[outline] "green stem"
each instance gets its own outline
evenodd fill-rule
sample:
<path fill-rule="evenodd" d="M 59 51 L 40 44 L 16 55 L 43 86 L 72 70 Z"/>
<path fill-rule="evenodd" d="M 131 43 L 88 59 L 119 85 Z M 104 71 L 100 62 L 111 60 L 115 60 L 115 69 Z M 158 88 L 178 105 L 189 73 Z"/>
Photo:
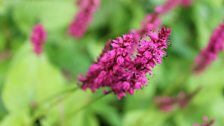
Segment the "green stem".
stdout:
<path fill-rule="evenodd" d="M 56 94 L 52 96 L 40 103 L 40 105 L 47 103 L 50 101 L 51 101 L 58 98 L 59 97 L 64 95 L 69 94 L 73 92 L 74 92 L 80 88 L 78 87 L 71 87 L 73 88 L 69 88 Z"/>
<path fill-rule="evenodd" d="M 68 117 L 70 117 L 74 114 L 80 111 L 80 110 L 84 110 L 83 109 L 90 106 L 96 102 L 100 100 L 106 96 L 112 93 L 107 93 L 109 94 L 104 95 L 106 94 L 100 96 L 95 99 L 92 100 L 88 102 L 84 105 L 81 107 L 77 109 L 72 111 L 73 112 L 68 113 Z"/>
<path fill-rule="evenodd" d="M 35 112 L 33 119 L 32 120 L 34 124 L 34 121 L 44 115 L 45 115 L 45 113 L 49 112 L 50 109 L 54 107 L 51 106 L 57 106 L 60 102 L 61 104 L 61 101 L 68 97 L 70 94 L 76 91 L 78 91 L 76 90 L 80 88 L 78 87 L 71 87 L 73 88 L 69 88 L 56 94 L 41 102 L 36 109 L 37 109 L 37 110 L 42 108 L 42 107 L 45 109 L 43 110 L 42 110 Z M 47 105 L 49 105 L 46 108 L 43 106 Z"/>

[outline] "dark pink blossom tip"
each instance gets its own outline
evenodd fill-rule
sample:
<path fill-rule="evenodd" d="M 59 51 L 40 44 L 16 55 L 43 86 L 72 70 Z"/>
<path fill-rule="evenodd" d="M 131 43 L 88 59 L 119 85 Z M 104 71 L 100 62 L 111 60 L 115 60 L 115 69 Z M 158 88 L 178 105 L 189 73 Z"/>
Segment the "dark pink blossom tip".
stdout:
<path fill-rule="evenodd" d="M 166 0 L 166 1 L 163 5 L 159 6 L 158 5 L 155 9 L 155 12 L 159 14 L 163 14 L 167 13 L 178 6 L 181 2 L 183 0 Z"/>
<path fill-rule="evenodd" d="M 152 14 L 148 14 L 150 15 L 145 16 L 144 20 L 142 22 L 140 30 L 138 30 L 139 34 L 142 35 L 146 34 L 152 30 L 157 30 L 161 24 L 161 22 L 159 18 L 158 19 L 158 14 L 154 13 Z"/>
<path fill-rule="evenodd" d="M 181 108 L 185 108 L 190 102 L 195 95 L 202 89 L 200 87 L 198 88 L 192 92 L 188 94 L 184 92 L 180 92 L 178 95 L 178 96 L 173 97 L 169 96 L 157 96 L 155 99 L 155 103 L 161 111 L 168 112 L 172 111 L 173 107 L 177 105 Z"/>
<path fill-rule="evenodd" d="M 33 45 L 33 49 L 36 54 L 39 55 L 41 54 L 43 49 L 43 45 L 45 42 L 47 37 L 47 33 L 44 28 L 43 25 L 39 24 L 35 25 L 32 31 L 31 36 L 31 41 Z"/>
<path fill-rule="evenodd" d="M 200 91 L 201 89 L 201 87 L 196 88 L 193 92 L 188 93 L 182 92 L 179 93 L 177 97 L 177 101 L 176 99 L 178 105 L 179 105 L 180 108 L 185 108 L 192 100 Z"/>
<path fill-rule="evenodd" d="M 192 0 L 181 0 L 181 4 L 185 7 L 189 7 L 192 3 Z"/>
<path fill-rule="evenodd" d="M 165 14 L 169 12 L 177 7 L 181 5 L 182 6 L 188 7 L 189 6 L 192 4 L 192 0 L 166 0 L 166 2 L 162 5 L 158 6 L 155 8 L 155 12 L 159 14 Z"/>
<path fill-rule="evenodd" d="M 215 120 L 209 120 L 207 116 L 205 116 L 204 115 L 202 124 L 193 124 L 193 126 L 213 126 L 213 125 L 215 122 Z"/>
<path fill-rule="evenodd" d="M 195 64 L 196 64 L 194 70 L 195 73 L 199 73 L 206 69 L 214 60 L 216 60 L 219 53 L 224 50 L 224 23 L 221 23 L 214 31 L 211 37 L 207 47 L 201 51 L 201 53 L 196 57 Z"/>
<path fill-rule="evenodd" d="M 161 24 L 160 16 L 169 12 L 178 6 L 181 5 L 186 7 L 191 5 L 192 1 L 193 0 L 166 0 L 166 2 L 162 5 L 156 7 L 153 13 L 146 15 L 144 19 L 141 24 L 141 28 L 138 30 L 136 31 L 141 35 L 148 34 L 146 33 L 152 31 L 150 30 L 155 30 L 159 29 L 159 27 Z"/>
<path fill-rule="evenodd" d="M 99 6 L 100 2 L 100 0 L 78 0 L 77 5 L 78 5 L 80 9 L 79 11 L 72 22 L 71 23 L 69 27 L 68 31 L 70 35 L 77 38 L 81 38 L 83 36 L 87 29 L 91 21 L 92 21 L 93 15 Z"/>
<path fill-rule="evenodd" d="M 155 98 L 155 102 L 158 107 L 159 107 L 161 111 L 165 112 L 169 112 L 173 110 L 174 105 L 176 101 L 176 99 L 172 97 L 165 96 L 163 97 L 159 96 Z"/>
<path fill-rule="evenodd" d="M 79 79 L 82 84 L 82 90 L 91 89 L 93 92 L 100 88 L 110 87 L 112 92 L 117 95 L 118 99 L 120 99 L 128 94 L 134 94 L 135 90 L 141 89 L 146 85 L 147 81 L 146 74 L 152 74 L 152 68 L 154 68 L 156 64 L 160 64 L 162 62 L 162 58 L 166 55 L 165 49 L 167 48 L 167 40 L 170 34 L 170 29 L 163 28 L 157 33 L 152 31 L 143 37 L 136 32 L 130 33 L 118 38 L 114 40 L 111 40 L 107 43 L 103 52 L 96 62 L 89 68 L 89 70 L 85 76 L 81 75 Z"/>

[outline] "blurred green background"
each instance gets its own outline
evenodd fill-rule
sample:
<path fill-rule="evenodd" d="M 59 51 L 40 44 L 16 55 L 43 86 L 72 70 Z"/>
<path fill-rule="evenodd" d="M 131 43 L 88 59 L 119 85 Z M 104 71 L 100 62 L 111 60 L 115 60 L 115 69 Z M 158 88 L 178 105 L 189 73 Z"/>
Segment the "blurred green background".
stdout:
<path fill-rule="evenodd" d="M 94 94 L 89 91 L 85 92 L 80 89 L 72 92 L 57 104 L 51 106 L 37 107 L 44 101 L 55 94 L 77 84 L 77 76 L 82 73 L 85 73 L 100 53 L 106 41 L 128 32 L 132 29 L 140 27 L 140 23 L 146 14 L 151 13 L 155 6 L 163 4 L 164 0 L 102 0 L 100 7 L 94 16 L 94 19 L 84 37 L 78 40 L 67 35 L 67 29 L 69 24 L 78 10 L 74 0 L 0 0 L 0 97 L 0 126 L 191 126 L 196 122 L 200 123 L 203 116 L 205 115 L 216 121 L 214 126 L 224 126 L 224 53 L 220 54 L 218 59 L 212 64 L 200 75 L 196 75 L 191 73 L 195 57 L 196 57 L 202 48 L 206 47 L 213 29 L 224 20 L 224 0 L 193 0 L 191 7 L 185 7 L 179 6 L 166 15 L 162 16 L 162 23 L 173 30 L 170 39 L 171 45 L 168 50 L 168 55 L 164 60 L 162 64 L 157 66 L 153 71 L 153 75 L 149 77 L 149 85 L 132 96 L 129 95 L 121 100 L 117 100 L 116 96 L 111 94 L 93 102 L 102 95 L 101 91 L 94 93 Z M 191 92 L 194 90 L 201 85 L 202 89 L 193 99 L 186 108 L 182 109 L 177 107 L 172 111 L 167 113 L 160 111 L 154 102 L 154 97 L 159 95 L 176 96 L 180 91 Z M 32 28 L 36 23 L 42 23 L 46 28 L 48 32 L 48 39 L 45 45 L 43 54 L 39 57 L 34 54 L 30 43 L 30 36 Z M 34 117 L 39 112 L 44 114 L 37 118 Z"/>

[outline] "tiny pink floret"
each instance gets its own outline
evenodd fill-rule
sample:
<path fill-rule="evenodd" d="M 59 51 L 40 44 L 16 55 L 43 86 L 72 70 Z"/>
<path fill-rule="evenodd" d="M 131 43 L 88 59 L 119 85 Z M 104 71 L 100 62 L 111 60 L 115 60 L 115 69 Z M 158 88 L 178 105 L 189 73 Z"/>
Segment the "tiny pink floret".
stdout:
<path fill-rule="evenodd" d="M 41 54 L 43 50 L 43 46 L 45 42 L 47 37 L 47 33 L 44 28 L 43 25 L 39 24 L 35 25 L 32 31 L 31 37 L 31 41 L 33 45 L 33 49 L 36 54 L 39 55 Z"/>

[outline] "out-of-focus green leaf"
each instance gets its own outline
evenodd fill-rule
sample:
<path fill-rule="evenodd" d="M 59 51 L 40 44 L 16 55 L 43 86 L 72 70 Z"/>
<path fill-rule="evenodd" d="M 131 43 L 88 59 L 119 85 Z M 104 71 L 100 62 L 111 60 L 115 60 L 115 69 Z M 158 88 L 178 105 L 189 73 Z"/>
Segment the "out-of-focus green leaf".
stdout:
<path fill-rule="evenodd" d="M 150 126 L 148 125 L 157 126 L 161 126 L 165 125 L 164 122 L 167 119 L 168 115 L 155 110 L 138 110 L 134 111 L 131 111 L 127 112 L 125 116 L 124 117 L 123 126 L 137 126 L 135 125 L 142 126 Z"/>
<path fill-rule="evenodd" d="M 224 99 L 222 93 L 221 95 L 221 91 L 220 94 L 217 99 L 212 101 L 213 104 L 211 106 L 210 113 L 210 117 L 211 117 L 216 120 L 215 123 L 217 126 L 224 124 L 224 112 L 223 108 L 224 104 Z"/>
<path fill-rule="evenodd" d="M 87 39 L 78 40 L 74 41 L 73 39 L 63 38 L 58 37 L 51 40 L 54 41 L 47 46 L 48 47 L 49 47 L 48 53 L 51 61 L 57 66 L 62 69 L 65 70 L 69 71 L 73 76 L 75 78 L 77 78 L 78 75 L 86 72 L 91 64 L 91 61 L 93 61 L 89 55 L 87 48 L 86 43 L 90 43 L 94 41 L 93 40 L 89 41 L 91 39 L 85 38 Z"/>
<path fill-rule="evenodd" d="M 81 126 L 99 126 L 98 122 L 97 121 L 96 117 L 93 116 L 91 112 L 85 111 L 82 112 L 81 110 L 80 112 L 76 112 L 78 113 L 74 115 L 70 120 L 69 122 L 68 120 L 68 125 L 71 126 L 76 126 L 74 125 Z"/>
<path fill-rule="evenodd" d="M 199 123 L 197 122 L 200 121 L 203 116 L 204 115 L 198 114 L 198 110 L 197 112 L 192 112 L 191 110 L 191 116 L 190 113 L 187 117 L 186 115 L 188 114 L 184 113 L 185 114 L 181 113 L 180 113 L 174 116 L 174 120 L 176 121 L 174 121 L 176 125 L 181 126 L 190 126 L 195 123 Z"/>
<path fill-rule="evenodd" d="M 224 79 L 223 77 L 224 69 L 220 69 L 222 66 L 223 68 L 223 62 L 221 60 L 217 60 L 215 61 L 211 64 L 209 65 L 207 69 L 206 69 L 200 74 L 192 75 L 192 76 L 189 81 L 188 86 L 191 90 L 192 90 L 199 86 L 199 85 L 203 87 L 209 87 L 220 88 L 224 86 Z"/>
<path fill-rule="evenodd" d="M 172 27 L 171 41 L 170 39 L 171 47 L 169 48 L 171 48 L 173 52 L 182 58 L 187 57 L 185 58 L 191 59 L 194 55 L 194 51 L 190 48 L 189 43 L 190 45 L 190 41 L 192 41 L 190 34 L 189 34 L 190 32 L 186 25 L 179 23 L 177 24 L 173 24 L 176 26 Z"/>
<path fill-rule="evenodd" d="M 224 117 L 223 113 L 224 113 L 222 108 L 220 107 L 224 105 L 223 94 L 223 88 L 224 86 L 223 81 L 224 81 L 222 76 L 224 72 L 223 69 L 219 68 L 223 66 L 223 64 L 220 60 L 216 60 L 218 61 L 213 62 L 204 72 L 199 75 L 192 75 L 192 76 L 189 81 L 187 86 L 189 90 L 193 90 L 198 87 L 202 87 L 202 89 L 195 97 L 191 103 L 193 107 L 181 114 L 182 118 L 180 121 L 178 118 L 178 125 L 182 125 L 180 124 L 185 121 L 182 120 L 185 120 L 186 126 L 191 122 L 196 122 L 198 121 L 194 119 L 199 119 L 203 116 L 207 116 L 211 118 L 216 120 L 216 124 L 214 124 L 218 126 L 222 124 L 223 124 L 223 118 L 221 117 Z M 192 115 L 192 110 L 195 110 L 193 111 L 195 116 L 196 112 L 198 115 L 187 119 L 185 119 L 191 115 Z"/>
<path fill-rule="evenodd" d="M 203 87 L 201 91 L 196 95 L 190 103 L 191 104 L 184 109 L 186 110 L 178 111 L 180 112 L 176 115 L 174 117 L 176 124 L 177 125 L 186 126 L 191 125 L 199 121 L 202 117 L 207 116 L 210 118 L 208 119 L 214 119 L 215 121 L 215 125 L 217 125 L 218 126 L 223 124 L 224 123 L 223 120 L 224 115 L 223 114 L 224 112 L 222 108 L 224 104 L 224 102 L 221 90 L 220 88 L 210 87 L 211 88 Z M 211 102 L 208 102 L 209 101 Z"/>
<path fill-rule="evenodd" d="M 144 18 L 145 14 L 144 11 L 141 6 L 138 5 L 140 4 L 134 3 L 136 4 L 132 4 L 132 8 L 134 9 L 131 9 L 132 13 L 132 16 L 130 24 L 130 29 L 134 29 L 135 28 L 136 29 L 140 27 L 141 23 Z"/>
<path fill-rule="evenodd" d="M 135 95 L 131 96 L 127 96 L 130 97 L 126 99 L 125 108 L 126 111 L 134 110 L 143 108 L 147 108 L 148 106 L 152 104 L 153 100 L 153 98 L 155 91 L 155 87 L 156 87 L 155 83 L 151 83 L 151 80 L 146 88 L 145 86 L 142 90 L 140 90 L 135 92 Z M 133 104 L 134 103 L 136 104 Z"/>
<path fill-rule="evenodd" d="M 3 5 L 3 0 L 0 0 L 0 7 L 4 6 Z"/>
<path fill-rule="evenodd" d="M 4 1 L 2 0 L 0 0 L 0 16 L 3 12 L 4 13 L 5 6 L 4 5 Z"/>
<path fill-rule="evenodd" d="M 115 6 L 114 7 L 113 15 L 111 15 L 110 24 L 111 22 L 111 29 L 116 36 L 117 36 L 124 33 L 125 31 L 126 33 L 129 29 L 129 24 L 127 23 L 131 23 L 127 20 L 131 18 L 131 15 L 126 15 L 127 13 L 126 14 L 125 10 L 126 12 L 125 7 L 124 5 L 120 3 L 119 5 L 119 3 Z"/>
<path fill-rule="evenodd" d="M 136 111 L 134 111 L 126 113 L 126 115 L 123 120 L 123 126 L 132 126 L 130 125 L 134 126 L 134 123 L 136 123 L 138 119 L 139 120 L 141 118 L 144 113 L 144 111 L 138 110 Z"/>
<path fill-rule="evenodd" d="M 49 120 L 49 118 L 53 118 L 51 117 L 47 118 L 47 119 L 43 119 L 41 123 L 44 126 L 53 126 L 58 125 L 62 126 L 60 125 L 71 126 L 99 126 L 98 122 L 95 116 L 91 113 L 87 111 L 83 110 L 84 111 L 79 111 L 71 117 L 69 117 L 69 119 L 64 115 L 63 114 L 61 110 L 61 112 L 59 116 L 61 117 L 57 118 L 57 120 Z"/>
<path fill-rule="evenodd" d="M 29 113 L 23 112 L 16 112 L 18 113 L 14 113 L 6 116 L 2 122 L 1 120 L 0 126 L 31 126 L 31 120 L 28 114 Z"/>
<path fill-rule="evenodd" d="M 111 18 L 110 17 L 113 13 L 114 10 L 113 7 L 116 6 L 117 0 L 113 0 L 115 1 L 101 1 L 101 5 L 97 11 L 94 15 L 93 21 L 91 22 L 89 30 L 90 28 L 90 30 L 94 30 L 94 31 L 98 28 L 102 28 L 100 27 L 107 25 Z"/>
<path fill-rule="evenodd" d="M 13 13 L 14 19 L 18 26 L 23 32 L 28 33 L 30 32 L 34 24 L 39 22 L 43 23 L 47 30 L 48 29 L 50 31 L 58 30 L 58 29 L 67 27 L 70 22 L 72 19 L 75 13 L 75 7 L 73 3 L 74 2 L 62 1 L 53 1 L 55 2 L 47 1 L 26 1 L 22 2 L 18 2 L 18 3 L 11 2 L 11 4 L 9 3 L 13 8 Z"/>
<path fill-rule="evenodd" d="M 47 125 L 43 125 L 46 126 L 63 125 L 68 126 L 97 126 L 99 125 L 97 120 L 93 112 L 88 105 L 91 100 L 94 100 L 94 98 L 91 98 L 91 94 L 93 94 L 89 92 L 85 92 L 79 89 L 69 95 L 61 102 L 57 106 L 53 106 L 49 112 L 48 113 L 46 117 L 43 121 L 42 123 Z"/>
<path fill-rule="evenodd" d="M 95 61 L 97 60 L 97 59 L 100 55 L 104 47 L 104 45 L 95 39 L 93 38 L 95 37 L 91 37 L 85 40 L 88 41 L 87 47 L 89 52 L 89 54 L 94 62 Z"/>
<path fill-rule="evenodd" d="M 45 54 L 38 56 L 35 55 L 32 50 L 30 44 L 26 44 L 18 53 L 15 57 L 13 61 L 3 88 L 3 100 L 6 107 L 10 112 L 19 111 L 23 110 L 24 109 L 29 109 L 33 104 L 37 104 L 53 95 L 63 88 L 63 85 L 65 82 L 61 75 L 61 74 L 55 67 L 50 64 L 45 55 Z"/>
<path fill-rule="evenodd" d="M 0 61 L 0 92 L 2 95 L 2 89 L 3 83 L 4 83 L 8 68 L 9 68 L 9 61 L 7 60 L 5 61 Z M 2 97 L 0 97 L 0 119 L 1 121 L 2 117 L 4 117 L 7 112 L 2 100 Z"/>
<path fill-rule="evenodd" d="M 108 105 L 105 105 L 105 103 L 100 102 L 102 103 L 93 106 L 93 108 L 96 114 L 98 114 L 102 119 L 106 121 L 112 126 L 121 126 L 121 118 L 116 109 L 117 108 L 114 108 Z"/>
<path fill-rule="evenodd" d="M 201 49 L 202 48 L 206 46 L 212 33 L 212 32 L 218 25 L 223 19 L 224 14 L 223 5 L 223 1 L 221 0 L 217 0 L 216 2 L 208 1 L 210 0 L 206 0 L 204 1 L 195 1 L 193 6 L 193 10 L 194 14 L 193 17 L 195 20 L 198 36 L 198 40 L 200 44 Z"/>

